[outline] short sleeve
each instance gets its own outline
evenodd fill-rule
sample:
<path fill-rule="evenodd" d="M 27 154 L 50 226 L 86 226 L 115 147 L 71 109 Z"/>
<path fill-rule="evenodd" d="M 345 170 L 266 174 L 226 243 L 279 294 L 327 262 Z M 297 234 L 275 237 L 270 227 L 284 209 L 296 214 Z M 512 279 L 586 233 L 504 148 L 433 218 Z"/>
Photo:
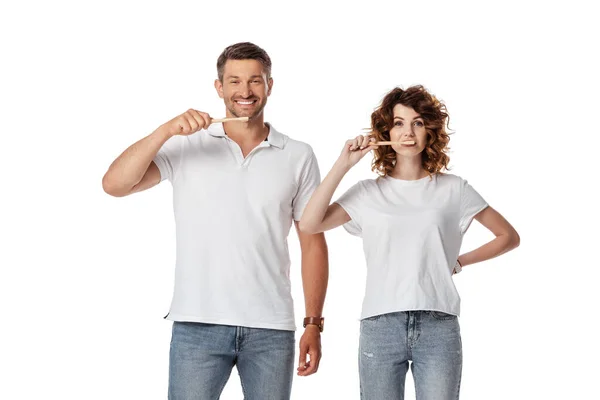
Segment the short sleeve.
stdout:
<path fill-rule="evenodd" d="M 298 189 L 292 203 L 293 211 L 293 219 L 298 222 L 301 218 L 302 214 L 312 195 L 320 183 L 320 173 L 316 157 L 311 148 L 310 154 L 303 167 L 300 176 Z"/>
<path fill-rule="evenodd" d="M 336 201 L 346 212 L 350 216 L 351 220 L 343 225 L 347 232 L 356 236 L 362 237 L 362 227 L 361 208 L 364 203 L 364 195 L 365 191 L 363 182 L 358 182 L 350 188 L 341 196 Z"/>
<path fill-rule="evenodd" d="M 460 228 L 461 234 L 465 233 L 469 227 L 474 217 L 488 206 L 487 202 L 482 197 L 466 180 L 462 179 L 461 186 L 460 218 Z"/>
<path fill-rule="evenodd" d="M 160 172 L 161 178 L 161 182 L 166 179 L 172 182 L 177 172 L 183 153 L 183 148 L 185 141 L 185 136 L 177 135 L 170 138 L 161 148 L 153 160 Z"/>

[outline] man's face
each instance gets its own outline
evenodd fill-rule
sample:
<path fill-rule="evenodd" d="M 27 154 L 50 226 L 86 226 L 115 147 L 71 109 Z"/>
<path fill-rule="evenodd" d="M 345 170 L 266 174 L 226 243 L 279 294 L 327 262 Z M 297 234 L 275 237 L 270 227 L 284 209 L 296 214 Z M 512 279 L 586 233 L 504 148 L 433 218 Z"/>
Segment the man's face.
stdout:
<path fill-rule="evenodd" d="M 227 60 L 224 66 L 223 81 L 215 80 L 215 86 L 220 97 L 224 99 L 225 104 L 229 114 L 236 117 L 249 117 L 251 119 L 261 114 L 267 102 L 267 97 L 270 95 L 273 82 L 270 78 L 268 80 L 262 65 L 259 61 L 250 59 L 244 60 Z"/>

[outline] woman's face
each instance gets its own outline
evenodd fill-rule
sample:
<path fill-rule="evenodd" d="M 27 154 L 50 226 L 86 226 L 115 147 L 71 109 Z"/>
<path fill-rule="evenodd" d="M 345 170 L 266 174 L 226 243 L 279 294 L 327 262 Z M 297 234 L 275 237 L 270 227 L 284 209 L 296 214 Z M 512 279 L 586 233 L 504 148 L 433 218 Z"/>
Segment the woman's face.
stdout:
<path fill-rule="evenodd" d="M 395 144 L 391 146 L 399 156 L 413 157 L 419 155 L 425 149 L 427 137 L 424 121 L 421 117 L 413 108 L 405 106 L 401 104 L 397 104 L 393 109 L 393 126 L 390 132 L 390 140 L 396 142 L 403 142 L 403 144 Z"/>

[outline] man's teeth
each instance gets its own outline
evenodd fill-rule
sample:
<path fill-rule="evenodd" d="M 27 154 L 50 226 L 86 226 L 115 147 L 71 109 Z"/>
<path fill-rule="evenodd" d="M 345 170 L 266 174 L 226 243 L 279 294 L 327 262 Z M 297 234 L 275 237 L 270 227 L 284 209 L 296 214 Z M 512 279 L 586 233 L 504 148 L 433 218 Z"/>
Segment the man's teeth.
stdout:
<path fill-rule="evenodd" d="M 253 103 L 253 101 L 237 101 L 238 104 L 247 105 L 249 105 Z"/>

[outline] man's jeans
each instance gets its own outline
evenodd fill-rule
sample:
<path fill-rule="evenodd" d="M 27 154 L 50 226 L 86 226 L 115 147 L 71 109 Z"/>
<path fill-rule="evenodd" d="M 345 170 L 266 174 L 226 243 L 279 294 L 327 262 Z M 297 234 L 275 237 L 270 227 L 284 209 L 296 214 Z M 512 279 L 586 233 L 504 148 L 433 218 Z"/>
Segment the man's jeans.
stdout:
<path fill-rule="evenodd" d="M 361 393 L 361 400 L 404 400 L 405 379 L 410 360 L 417 400 L 454 400 L 459 398 L 460 383 L 462 368 L 462 346 L 458 321 L 456 316 L 434 311 L 410 311 L 385 314 L 361 320 L 359 347 L 359 369 Z"/>
<path fill-rule="evenodd" d="M 288 400 L 290 397 L 294 366 L 295 336 L 293 331 L 263 329 L 185 322 L 174 322 L 170 351 L 169 386 L 168 398 L 172 400 L 214 400 L 218 399 L 230 375 L 232 368 L 236 365 L 240 376 L 244 398 L 248 400 Z"/>

